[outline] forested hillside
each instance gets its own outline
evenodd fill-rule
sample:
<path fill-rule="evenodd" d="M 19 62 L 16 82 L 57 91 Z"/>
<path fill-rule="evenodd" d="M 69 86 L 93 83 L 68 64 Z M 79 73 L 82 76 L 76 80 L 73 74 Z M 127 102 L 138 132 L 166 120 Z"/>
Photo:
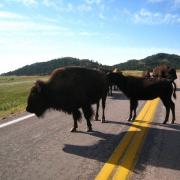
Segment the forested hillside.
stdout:
<path fill-rule="evenodd" d="M 130 60 L 124 63 L 121 63 L 113 66 L 119 68 L 121 70 L 151 70 L 156 66 L 160 64 L 167 64 L 171 66 L 177 68 L 175 69 L 180 69 L 180 56 L 172 54 L 173 55 L 164 53 L 161 53 L 153 55 L 140 60 Z"/>
<path fill-rule="evenodd" d="M 25 66 L 14 71 L 9 72 L 2 75 L 45 75 L 49 74 L 55 69 L 60 67 L 71 66 L 78 66 L 92 68 L 112 68 L 109 66 L 104 66 L 98 63 L 91 60 L 86 59 L 80 60 L 75 58 L 69 57 L 63 57 L 65 58 L 61 58 L 52 60 L 45 62 L 36 63 L 29 65 Z"/>
<path fill-rule="evenodd" d="M 11 72 L 5 73 L 2 75 L 44 75 L 49 74 L 55 69 L 60 67 L 71 66 L 78 66 L 90 68 L 101 69 L 109 69 L 109 70 L 117 67 L 121 70 L 151 70 L 156 66 L 160 64 L 164 64 L 164 63 L 176 68 L 176 69 L 180 69 L 180 56 L 172 54 L 160 53 L 158 54 L 152 55 L 140 60 L 130 60 L 124 63 L 117 64 L 113 66 L 111 66 L 103 65 L 97 62 L 91 61 L 93 60 L 83 59 L 81 60 L 76 58 L 68 57 L 61 58 L 52 60 L 45 62 L 36 63 L 29 65 L 23 67 Z"/>

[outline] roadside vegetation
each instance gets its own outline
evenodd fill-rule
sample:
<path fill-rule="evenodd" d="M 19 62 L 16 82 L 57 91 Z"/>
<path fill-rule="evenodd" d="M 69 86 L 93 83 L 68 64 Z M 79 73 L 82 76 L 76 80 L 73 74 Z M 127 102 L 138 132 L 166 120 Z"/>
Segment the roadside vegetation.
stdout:
<path fill-rule="evenodd" d="M 32 87 L 34 83 L 37 79 L 41 79 L 46 80 L 47 78 L 47 76 L 43 77 L 45 76 L 0 76 L 0 119 L 7 117 L 12 114 L 24 111 L 26 106 L 27 97 L 31 87 Z"/>

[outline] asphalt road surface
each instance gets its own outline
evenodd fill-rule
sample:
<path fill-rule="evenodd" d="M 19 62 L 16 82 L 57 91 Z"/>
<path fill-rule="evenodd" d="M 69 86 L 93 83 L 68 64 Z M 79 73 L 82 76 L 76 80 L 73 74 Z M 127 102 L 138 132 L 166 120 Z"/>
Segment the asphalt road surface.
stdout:
<path fill-rule="evenodd" d="M 22 114 L 17 117 L 14 117 L 0 121 L 0 180 L 87 180 L 94 179 L 125 134 L 131 125 L 127 120 L 129 112 L 129 102 L 122 93 L 116 92 L 114 96 L 107 99 L 106 114 L 107 123 L 102 124 L 100 121 L 92 121 L 93 132 L 86 132 L 86 120 L 83 118 L 77 133 L 71 133 L 70 130 L 73 125 L 73 121 L 71 116 L 60 112 L 53 111 L 47 112 L 43 118 L 39 119 L 34 116 L 19 122 L 2 127 L 1 125 L 8 122 L 11 122 L 15 119 L 28 114 Z M 165 114 L 165 110 L 161 102 L 158 106 L 153 123 L 149 129 L 148 135 L 145 141 L 141 151 L 138 156 L 137 163 L 133 171 L 131 179 L 150 180 L 148 179 L 176 180 L 180 180 L 180 93 L 180 88 L 177 89 L 176 112 L 176 122 L 173 126 L 169 121 L 167 125 L 162 125 Z M 138 111 L 142 108 L 145 102 L 141 100 Z M 180 76 L 178 74 L 177 87 L 180 87 Z"/>

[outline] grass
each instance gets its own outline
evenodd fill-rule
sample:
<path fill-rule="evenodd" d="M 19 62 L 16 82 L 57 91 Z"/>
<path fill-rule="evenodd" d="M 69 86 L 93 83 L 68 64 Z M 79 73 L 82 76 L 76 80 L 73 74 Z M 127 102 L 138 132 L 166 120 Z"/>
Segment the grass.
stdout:
<path fill-rule="evenodd" d="M 140 76 L 138 77 L 142 76 L 142 72 L 144 71 L 142 71 L 128 70 L 127 70 L 123 71 L 122 71 L 124 75 L 138 76 Z"/>
<path fill-rule="evenodd" d="M 36 80 L 39 79 L 46 80 L 47 78 L 48 77 L 32 76 L 0 76 L 0 119 L 7 117 L 12 114 L 25 111 L 26 104 L 27 102 L 27 98 L 30 90 Z"/>

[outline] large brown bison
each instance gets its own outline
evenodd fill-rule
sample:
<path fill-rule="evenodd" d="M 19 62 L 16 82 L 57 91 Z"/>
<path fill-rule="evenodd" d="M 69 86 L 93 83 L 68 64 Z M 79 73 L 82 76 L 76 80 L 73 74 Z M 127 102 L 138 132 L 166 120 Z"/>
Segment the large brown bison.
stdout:
<path fill-rule="evenodd" d="M 106 74 L 102 72 L 90 69 L 83 68 L 79 67 L 69 67 L 65 68 L 61 68 L 54 71 L 51 76 L 49 80 L 46 82 L 38 80 L 32 88 L 29 95 L 28 100 L 28 104 L 26 109 L 28 112 L 35 113 L 38 117 L 42 116 L 47 109 L 54 109 L 65 112 L 69 114 L 72 114 L 74 122 L 74 126 L 71 130 L 73 133 L 78 127 L 78 122 L 81 118 L 81 113 L 79 109 L 82 108 L 82 110 L 87 122 L 87 131 L 92 131 L 92 126 L 90 120 L 92 119 L 93 111 L 91 105 L 93 104 L 97 104 L 96 119 L 97 121 L 98 115 L 99 102 L 102 98 L 102 106 L 103 110 L 102 115 L 102 122 L 105 122 L 105 117 L 104 113 L 105 107 L 105 103 L 107 95 L 108 87 L 108 82 Z"/>
<path fill-rule="evenodd" d="M 160 64 L 162 65 L 159 65 L 153 69 L 153 77 L 163 78 L 172 79 L 173 81 L 178 78 L 177 77 L 177 76 L 175 68 L 169 66 L 165 64 Z"/>
<path fill-rule="evenodd" d="M 174 123 L 175 119 L 175 105 L 171 98 L 172 94 L 175 99 L 176 97 L 176 93 L 175 95 L 176 90 L 176 86 L 172 86 L 172 80 L 170 80 L 163 78 L 160 79 L 156 78 L 145 78 L 141 77 L 125 76 L 121 74 L 114 73 L 110 73 L 108 76 L 109 80 L 110 81 L 118 86 L 121 91 L 130 99 L 130 113 L 128 121 L 129 120 L 134 120 L 136 117 L 136 109 L 138 105 L 138 100 L 151 100 L 155 98 L 160 97 L 166 109 L 166 114 L 165 119 L 163 123 L 165 124 L 168 121 L 170 109 L 171 109 L 172 113 L 172 123 Z M 133 112 L 134 110 L 134 115 L 132 114 Z"/>

